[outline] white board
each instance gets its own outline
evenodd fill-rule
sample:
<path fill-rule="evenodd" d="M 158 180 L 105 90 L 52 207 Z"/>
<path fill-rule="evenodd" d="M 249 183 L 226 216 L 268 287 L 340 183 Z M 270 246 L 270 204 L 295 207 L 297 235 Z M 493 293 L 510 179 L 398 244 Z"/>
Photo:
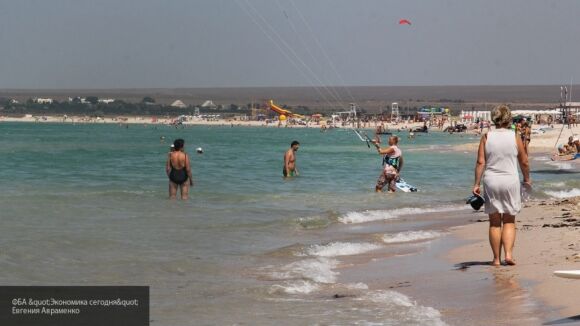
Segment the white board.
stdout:
<path fill-rule="evenodd" d="M 580 270 L 568 270 L 566 271 L 554 271 L 554 275 L 559 277 L 571 279 L 580 279 Z"/>
<path fill-rule="evenodd" d="M 402 191 L 405 192 L 417 192 L 418 190 L 417 188 L 407 183 L 402 179 L 401 179 L 396 183 L 396 187 Z"/>

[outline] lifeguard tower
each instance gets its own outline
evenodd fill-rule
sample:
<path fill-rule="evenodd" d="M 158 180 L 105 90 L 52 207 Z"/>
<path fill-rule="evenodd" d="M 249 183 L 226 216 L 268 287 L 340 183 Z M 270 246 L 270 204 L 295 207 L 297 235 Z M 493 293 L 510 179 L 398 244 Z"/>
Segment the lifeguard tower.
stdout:
<path fill-rule="evenodd" d="M 393 102 L 391 105 L 391 122 L 397 122 L 401 119 L 400 118 L 399 106 L 397 102 Z"/>

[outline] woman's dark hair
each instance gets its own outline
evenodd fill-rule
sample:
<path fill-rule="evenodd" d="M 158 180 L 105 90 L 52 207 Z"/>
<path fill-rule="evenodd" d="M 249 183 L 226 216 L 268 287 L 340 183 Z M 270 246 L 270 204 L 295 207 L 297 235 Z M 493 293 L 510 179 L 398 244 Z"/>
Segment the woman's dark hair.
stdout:
<path fill-rule="evenodd" d="M 175 150 L 179 150 L 183 148 L 184 146 L 184 140 L 182 139 L 176 139 L 174 142 L 174 146 Z"/>

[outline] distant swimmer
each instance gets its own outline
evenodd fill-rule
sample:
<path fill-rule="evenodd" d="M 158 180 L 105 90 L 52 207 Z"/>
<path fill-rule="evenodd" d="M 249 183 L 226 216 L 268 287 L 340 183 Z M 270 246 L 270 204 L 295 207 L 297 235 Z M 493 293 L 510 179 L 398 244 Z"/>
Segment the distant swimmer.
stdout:
<path fill-rule="evenodd" d="M 189 186 L 193 186 L 193 182 L 190 163 L 188 155 L 184 151 L 184 139 L 178 139 L 174 141 L 173 150 L 169 153 L 166 165 L 166 172 L 169 179 L 169 195 L 170 199 L 175 199 L 179 188 L 181 192 L 181 199 L 188 199 Z"/>
<path fill-rule="evenodd" d="M 283 175 L 285 177 L 291 177 L 298 176 L 299 174 L 296 164 L 296 153 L 300 147 L 300 143 L 296 140 L 291 143 L 290 149 L 287 150 L 284 156 L 284 160 Z"/>
<path fill-rule="evenodd" d="M 396 183 L 399 178 L 403 163 L 402 151 L 398 147 L 399 138 L 396 136 L 391 136 L 389 139 L 389 147 L 383 150 L 379 145 L 375 143 L 378 153 L 383 156 L 383 170 L 379 176 L 375 189 L 376 192 L 382 192 L 383 188 L 388 185 L 388 190 L 391 194 L 396 191 Z"/>

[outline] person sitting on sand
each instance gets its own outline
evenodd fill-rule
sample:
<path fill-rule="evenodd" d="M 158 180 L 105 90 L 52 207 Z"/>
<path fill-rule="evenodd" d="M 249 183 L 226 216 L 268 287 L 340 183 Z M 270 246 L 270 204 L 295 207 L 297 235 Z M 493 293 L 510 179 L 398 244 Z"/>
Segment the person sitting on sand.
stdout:
<path fill-rule="evenodd" d="M 574 154 L 580 152 L 580 146 L 577 144 L 579 143 L 578 139 L 573 137 L 573 136 L 568 137 L 568 142 L 564 144 L 560 144 L 558 147 L 558 151 L 560 155 L 565 155 Z"/>
<path fill-rule="evenodd" d="M 578 153 L 578 139 L 573 136 L 570 136 L 568 139 L 568 143 L 567 143 L 569 154 L 574 154 Z"/>
<path fill-rule="evenodd" d="M 296 164 L 296 153 L 300 147 L 300 143 L 294 139 L 291 144 L 290 148 L 285 152 L 284 159 L 283 175 L 285 178 L 290 177 L 299 176 L 298 170 Z"/>
<path fill-rule="evenodd" d="M 503 245 L 505 256 L 505 264 L 510 265 L 516 265 L 513 256 L 513 250 L 515 239 L 515 216 L 521 209 L 521 186 L 518 173 L 518 162 L 522 172 L 524 186 L 531 187 L 530 172 L 528 158 L 521 137 L 509 129 L 512 119 L 510 109 L 505 105 L 500 105 L 493 109 L 491 115 L 497 130 L 487 132 L 481 139 L 479 147 L 475 170 L 475 180 L 472 193 L 482 196 L 480 185 L 483 176 L 483 184 L 485 204 L 485 213 L 489 215 L 489 239 L 493 254 L 492 266 L 499 266 L 501 262 L 501 250 Z"/>
<path fill-rule="evenodd" d="M 178 139 L 174 141 L 172 152 L 169 153 L 166 165 L 166 172 L 169 179 L 169 195 L 170 199 L 175 199 L 179 187 L 181 193 L 181 199 L 188 199 L 189 186 L 193 186 L 193 182 L 190 163 L 188 155 L 184 151 L 184 139 Z"/>
<path fill-rule="evenodd" d="M 396 191 L 396 183 L 399 178 L 403 163 L 402 151 L 398 147 L 399 138 L 396 136 L 391 136 L 388 141 L 389 147 L 383 150 L 378 144 L 373 141 L 379 154 L 383 156 L 383 170 L 378 178 L 375 190 L 377 192 L 382 192 L 383 189 L 387 184 L 389 193 L 392 193 Z"/>

